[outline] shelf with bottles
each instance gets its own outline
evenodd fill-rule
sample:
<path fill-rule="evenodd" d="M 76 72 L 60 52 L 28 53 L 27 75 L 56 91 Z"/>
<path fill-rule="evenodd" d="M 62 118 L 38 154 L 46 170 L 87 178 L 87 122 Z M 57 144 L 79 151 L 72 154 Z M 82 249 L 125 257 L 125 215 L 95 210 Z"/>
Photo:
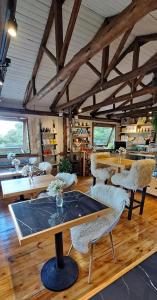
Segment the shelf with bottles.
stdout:
<path fill-rule="evenodd" d="M 56 162 L 56 158 L 58 154 L 57 147 L 57 132 L 56 130 L 54 121 L 53 120 L 52 127 L 52 128 L 47 127 L 43 127 L 41 123 L 40 124 L 40 134 L 41 144 L 41 148 L 42 158 L 44 162 L 47 156 L 49 158 L 52 157 L 54 158 L 53 161 Z"/>

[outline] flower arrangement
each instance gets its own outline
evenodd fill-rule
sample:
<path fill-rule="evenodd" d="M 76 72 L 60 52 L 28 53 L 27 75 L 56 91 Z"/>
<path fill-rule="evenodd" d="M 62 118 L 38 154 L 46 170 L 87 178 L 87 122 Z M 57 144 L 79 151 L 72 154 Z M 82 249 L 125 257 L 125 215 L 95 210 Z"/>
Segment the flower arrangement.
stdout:
<path fill-rule="evenodd" d="M 12 159 L 11 165 L 12 164 L 17 170 L 20 164 L 20 160 L 16 158 Z"/>
<path fill-rule="evenodd" d="M 63 181 L 59 179 L 55 179 L 57 180 L 53 180 L 49 185 L 47 190 L 50 197 L 51 196 L 55 196 L 63 191 L 63 188 L 65 184 L 64 181 Z"/>
<path fill-rule="evenodd" d="M 7 154 L 7 159 L 9 160 L 13 160 L 15 158 L 16 154 L 11 152 Z"/>
<path fill-rule="evenodd" d="M 120 155 L 125 154 L 126 154 L 126 148 L 122 147 L 121 146 L 118 150 L 118 152 Z"/>
<path fill-rule="evenodd" d="M 23 177 L 26 177 L 30 175 L 30 166 L 28 165 L 26 165 L 22 168 L 21 173 Z"/>

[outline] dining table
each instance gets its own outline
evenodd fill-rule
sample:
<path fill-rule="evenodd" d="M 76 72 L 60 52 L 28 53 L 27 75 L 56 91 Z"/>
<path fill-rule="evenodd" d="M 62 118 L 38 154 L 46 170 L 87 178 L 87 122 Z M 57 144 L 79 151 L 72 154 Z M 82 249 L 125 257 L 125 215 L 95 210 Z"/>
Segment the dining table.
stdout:
<path fill-rule="evenodd" d="M 57 207 L 55 197 L 46 196 L 46 197 L 9 204 L 9 210 L 13 219 L 19 242 L 22 246 L 33 241 L 39 241 L 41 237 L 42 239 L 50 238 L 51 234 L 55 236 L 55 247 L 56 253 L 55 257 L 51 258 L 46 262 L 44 264 L 41 270 L 41 281 L 46 288 L 53 291 L 61 291 L 66 289 L 73 285 L 78 278 L 79 270 L 78 266 L 74 259 L 68 255 L 66 256 L 63 255 L 63 231 L 80 224 L 95 220 L 97 218 L 103 216 L 113 209 L 106 206 L 90 196 L 78 191 L 72 191 L 68 192 L 65 192 L 63 196 L 63 207 Z"/>
<path fill-rule="evenodd" d="M 8 168 L 1 168 L 0 171 L 0 180 L 7 178 L 12 178 L 21 177 L 22 173 L 22 168 L 18 167 L 20 168 L 16 169 L 12 167 Z"/>
<path fill-rule="evenodd" d="M 46 174 L 48 175 L 33 176 L 32 178 L 28 177 L 14 179 L 6 180 L 2 180 L 1 183 L 3 198 L 16 197 L 20 197 L 20 200 L 24 200 L 25 196 L 32 195 L 36 193 L 38 193 L 46 189 L 51 181 L 54 179 L 54 176 L 50 174 Z"/>
<path fill-rule="evenodd" d="M 110 166 L 111 167 L 117 168 L 118 169 L 118 173 L 122 172 L 121 171 L 121 170 L 126 169 L 130 169 L 132 165 L 135 160 L 125 158 L 121 157 L 118 154 L 117 156 L 113 156 L 104 158 L 97 159 L 96 164 L 97 162 L 97 167 L 101 167 L 100 168 L 105 166 L 106 167 Z"/>

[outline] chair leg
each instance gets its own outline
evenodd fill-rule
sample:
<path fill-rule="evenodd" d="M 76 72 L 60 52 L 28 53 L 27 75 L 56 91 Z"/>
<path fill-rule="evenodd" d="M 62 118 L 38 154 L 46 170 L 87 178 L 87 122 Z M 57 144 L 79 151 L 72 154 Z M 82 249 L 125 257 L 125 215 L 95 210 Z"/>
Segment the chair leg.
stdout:
<path fill-rule="evenodd" d="M 96 177 L 93 176 L 93 187 L 96 183 Z"/>
<path fill-rule="evenodd" d="M 133 207 L 134 197 L 134 193 L 131 189 L 130 205 L 129 206 L 128 216 L 128 220 L 131 220 Z"/>
<path fill-rule="evenodd" d="M 68 255 L 70 255 L 71 251 L 73 247 L 73 246 L 72 242 L 68 251 Z"/>
<path fill-rule="evenodd" d="M 88 281 L 89 285 L 91 282 L 92 269 L 93 259 L 93 250 L 94 244 L 90 244 L 90 251 L 89 266 Z"/>
<path fill-rule="evenodd" d="M 115 252 L 113 240 L 112 231 L 109 233 L 112 249 L 112 254 L 114 260 L 115 258 Z"/>
<path fill-rule="evenodd" d="M 140 215 L 144 214 L 143 213 L 144 205 L 145 201 L 146 191 L 147 187 L 145 187 L 144 189 L 143 187 L 142 194 L 142 198 L 140 206 Z"/>

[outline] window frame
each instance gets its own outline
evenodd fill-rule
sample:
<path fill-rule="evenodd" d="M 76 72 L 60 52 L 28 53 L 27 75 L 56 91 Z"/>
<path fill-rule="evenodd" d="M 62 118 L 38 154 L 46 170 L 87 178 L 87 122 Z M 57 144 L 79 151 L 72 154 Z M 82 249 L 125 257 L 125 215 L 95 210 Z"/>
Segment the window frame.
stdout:
<path fill-rule="evenodd" d="M 18 153 L 16 154 L 17 158 L 19 155 L 19 157 L 24 156 L 29 156 L 31 153 L 30 140 L 29 129 L 28 122 L 28 118 L 26 117 L 18 117 L 20 116 L 14 117 L 0 116 L 0 121 L 6 121 L 23 122 L 23 133 L 24 131 L 24 125 L 25 123 L 27 128 L 28 142 L 28 152 L 26 153 Z M 7 157 L 7 154 L 0 154 L 0 158 L 4 158 Z"/>
<path fill-rule="evenodd" d="M 114 129 L 115 131 L 115 136 L 116 134 L 116 125 L 112 124 L 102 123 L 93 122 L 92 125 L 92 146 L 94 146 L 94 127 L 105 127 L 112 128 L 111 132 L 109 136 L 107 145 L 95 145 L 98 147 L 108 147 L 108 145 L 110 141 L 113 131 Z"/>

